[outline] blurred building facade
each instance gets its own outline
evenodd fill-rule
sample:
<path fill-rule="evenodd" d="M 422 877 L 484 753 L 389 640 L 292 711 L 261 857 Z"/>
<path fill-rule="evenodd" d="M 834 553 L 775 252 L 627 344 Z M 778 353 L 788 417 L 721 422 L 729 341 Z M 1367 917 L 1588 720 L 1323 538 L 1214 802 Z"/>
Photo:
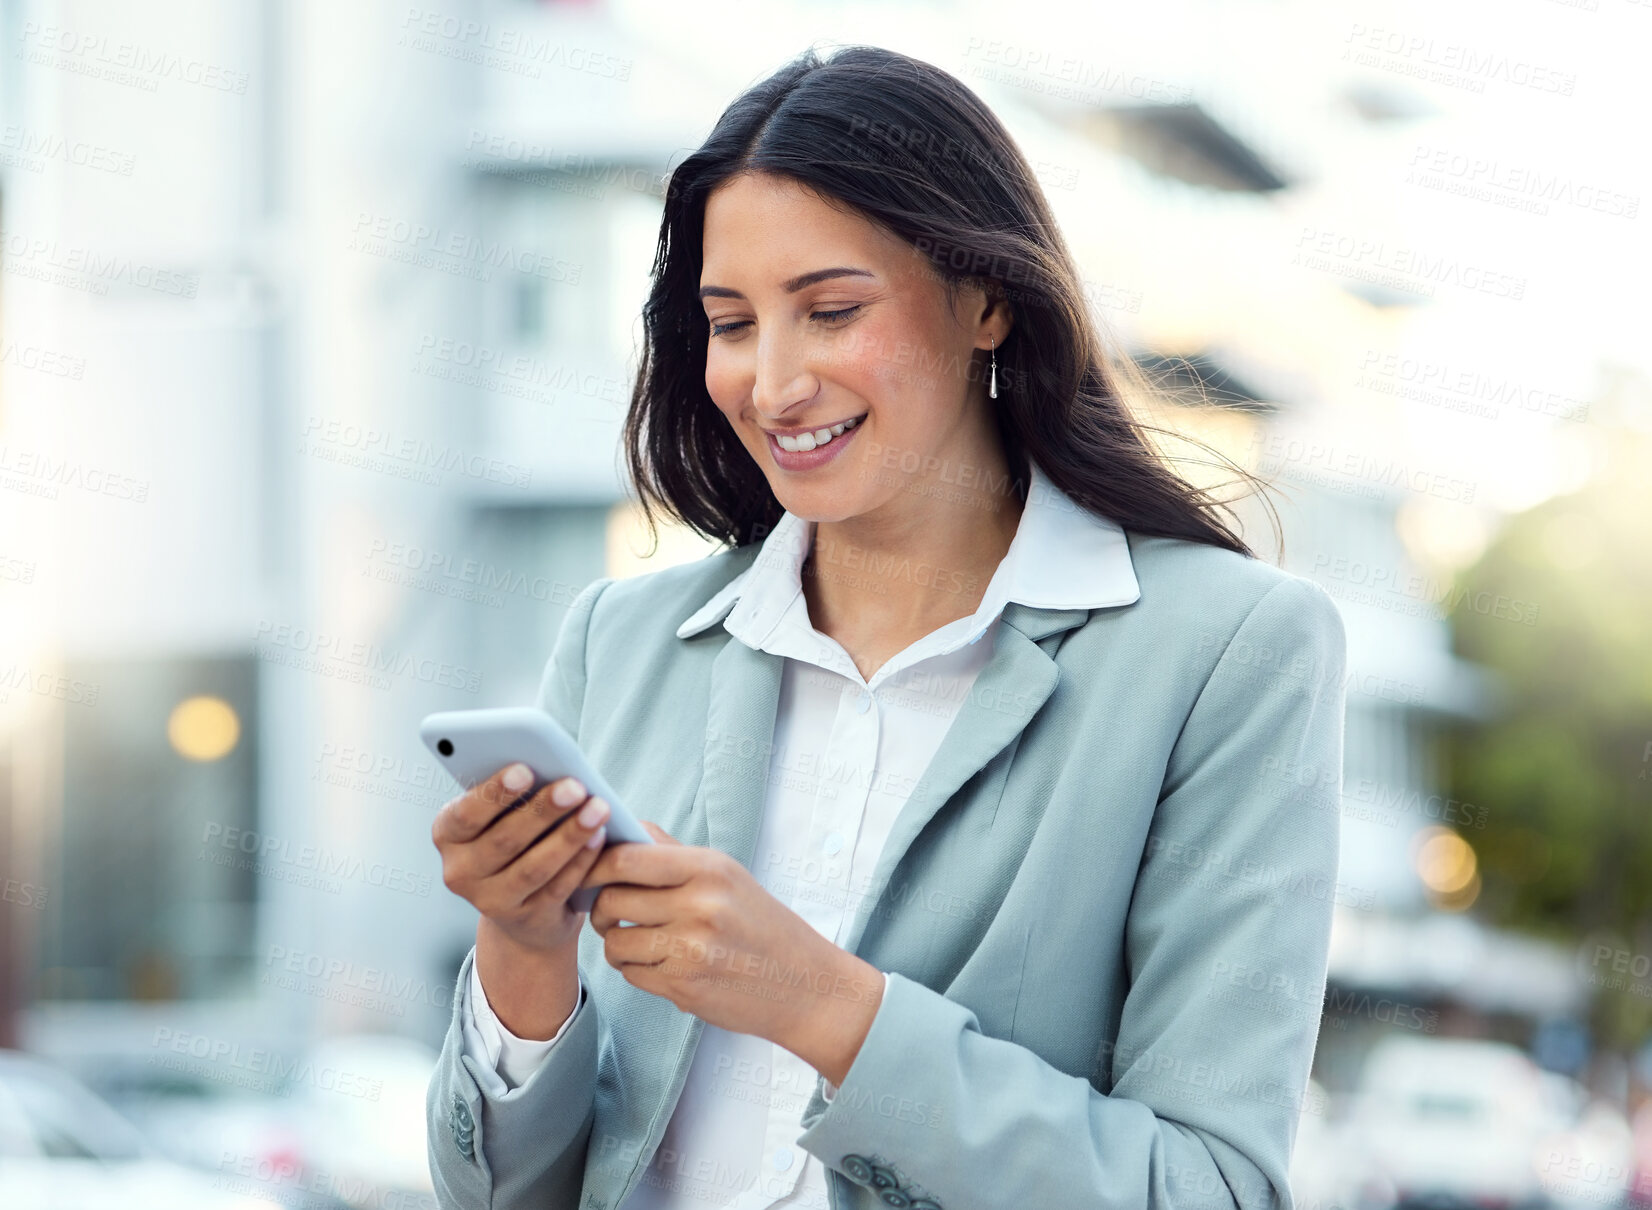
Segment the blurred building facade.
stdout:
<path fill-rule="evenodd" d="M 14 0 L 2 5 L 6 120 L 26 134 L 1 176 L 5 263 L 0 299 L 9 338 L 84 359 L 84 374 L 66 381 L 3 367 L 0 443 L 130 479 L 129 498 L 81 489 L 7 502 L 24 529 L 2 541 L 41 569 L 28 591 L 3 596 L 8 661 L 87 689 L 11 693 L 2 711 L 8 869 L 48 891 L 40 911 L 10 916 L 22 1042 L 81 1066 L 152 1053 L 157 1029 L 297 1043 L 340 1030 L 385 1030 L 438 1041 L 474 916 L 443 888 L 428 825 L 451 791 L 415 736 L 427 711 L 530 701 L 569 600 L 593 576 L 644 571 L 617 454 L 664 175 L 754 74 L 750 59 L 717 60 L 605 4 L 451 0 L 440 7 L 172 4 L 161 14 L 99 9 L 93 28 L 80 6 Z M 1164 414 L 1285 486 L 1283 565 L 1332 591 L 1349 626 L 1342 903 L 1363 917 L 1426 913 L 1413 839 L 1444 820 L 1428 743 L 1437 720 L 1485 708 L 1486 685 L 1452 657 L 1440 615 L 1369 587 L 1420 574 L 1404 535 L 1457 502 L 1393 484 L 1392 399 L 1347 385 L 1350 362 L 1390 344 L 1410 300 L 1322 271 L 1281 272 L 1247 249 L 1288 247 L 1339 147 L 1394 120 L 1393 107 L 1348 96 L 1333 69 L 1262 101 L 1237 95 L 1162 44 L 1120 45 L 1086 93 L 1058 96 L 1019 60 L 939 36 L 929 5 L 885 7 L 885 42 L 941 62 L 978 89 L 1017 135 L 1056 206 L 1100 320 L 1144 365 L 1196 369 L 1219 403 Z M 239 735 L 219 756 L 188 755 L 216 723 L 178 708 L 202 696 L 227 704 Z M 789 55 L 819 37 L 819 10 L 778 8 L 765 35 Z M 49 150 L 54 138 L 101 151 L 113 173 Z M 1311 450 L 1358 450 L 1362 470 L 1325 470 Z M 704 544 L 672 535 L 661 559 L 695 558 Z M 1260 512 L 1246 534 L 1274 556 Z M 1310 787 L 1326 770 L 1275 770 Z"/>

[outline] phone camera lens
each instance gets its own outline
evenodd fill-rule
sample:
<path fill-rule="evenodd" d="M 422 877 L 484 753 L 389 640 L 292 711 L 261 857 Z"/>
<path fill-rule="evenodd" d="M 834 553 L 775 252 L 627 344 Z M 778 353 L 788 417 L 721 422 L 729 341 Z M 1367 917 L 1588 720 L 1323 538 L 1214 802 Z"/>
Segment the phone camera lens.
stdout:
<path fill-rule="evenodd" d="M 437 748 L 438 752 L 444 757 L 453 755 L 454 746 L 450 739 L 443 738 L 438 741 Z"/>

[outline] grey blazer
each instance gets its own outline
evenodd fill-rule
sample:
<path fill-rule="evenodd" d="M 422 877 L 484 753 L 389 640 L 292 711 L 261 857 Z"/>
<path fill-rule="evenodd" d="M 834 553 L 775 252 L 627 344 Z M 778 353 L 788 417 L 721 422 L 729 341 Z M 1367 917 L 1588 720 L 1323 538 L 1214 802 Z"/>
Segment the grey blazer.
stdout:
<path fill-rule="evenodd" d="M 1291 1208 L 1287 1171 L 1317 1039 L 1337 881 L 1345 651 L 1343 624 L 1330 596 L 1312 582 L 1218 547 L 1125 532 L 1142 595 L 1132 604 L 1086 611 L 1008 606 L 991 657 L 895 824 L 844 945 L 890 976 L 883 1002 L 839 1093 L 827 1104 L 817 1078 L 796 1142 L 825 1164 L 832 1210 L 894 1206 L 930 1210 L 1166 1210 L 1189 1207 Z M 675 629 L 754 558 L 757 544 L 631 579 L 594 581 L 571 606 L 544 674 L 538 702 L 571 731 L 630 807 L 686 843 L 716 847 L 751 865 L 764 800 L 783 659 L 745 646 L 716 624 L 680 639 Z M 454 1015 L 428 1096 L 429 1156 L 440 1205 L 478 1210 L 616 1210 L 648 1167 L 680 1093 L 704 1022 L 629 984 L 604 961 L 602 938 L 587 927 L 578 948 L 589 996 L 543 1066 L 506 1096 L 482 1093 L 459 1026 L 473 956 L 459 973 Z"/>

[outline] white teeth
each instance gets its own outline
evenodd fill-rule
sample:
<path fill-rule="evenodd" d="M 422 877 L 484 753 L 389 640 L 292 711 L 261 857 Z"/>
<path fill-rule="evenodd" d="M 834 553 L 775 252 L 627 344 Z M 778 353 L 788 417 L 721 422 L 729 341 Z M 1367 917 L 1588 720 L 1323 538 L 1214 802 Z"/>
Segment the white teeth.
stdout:
<path fill-rule="evenodd" d="M 861 418 L 854 419 L 794 436 L 777 434 L 775 439 L 782 449 L 789 452 L 806 452 L 828 443 L 836 436 L 857 426 Z"/>

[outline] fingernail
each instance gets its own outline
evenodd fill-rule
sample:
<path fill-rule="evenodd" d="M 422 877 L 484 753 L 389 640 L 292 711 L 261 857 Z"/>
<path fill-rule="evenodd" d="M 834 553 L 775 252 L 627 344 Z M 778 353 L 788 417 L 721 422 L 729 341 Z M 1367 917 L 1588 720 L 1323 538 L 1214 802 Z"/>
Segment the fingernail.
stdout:
<path fill-rule="evenodd" d="M 599 799 L 593 799 L 580 812 L 578 818 L 581 825 L 588 828 L 596 825 L 604 820 L 607 815 L 607 805 Z"/>
<path fill-rule="evenodd" d="M 509 767 L 502 778 L 502 782 L 505 788 L 514 792 L 518 792 L 527 788 L 531 782 L 532 776 L 531 770 L 525 764 L 517 763 Z"/>
<path fill-rule="evenodd" d="M 596 831 L 586 843 L 585 847 L 592 850 L 600 848 L 604 842 L 606 837 L 606 827 L 604 826 Z"/>
<path fill-rule="evenodd" d="M 584 787 L 575 779 L 564 779 L 559 781 L 552 794 L 553 800 L 558 806 L 571 807 L 580 802 L 585 795 Z"/>

